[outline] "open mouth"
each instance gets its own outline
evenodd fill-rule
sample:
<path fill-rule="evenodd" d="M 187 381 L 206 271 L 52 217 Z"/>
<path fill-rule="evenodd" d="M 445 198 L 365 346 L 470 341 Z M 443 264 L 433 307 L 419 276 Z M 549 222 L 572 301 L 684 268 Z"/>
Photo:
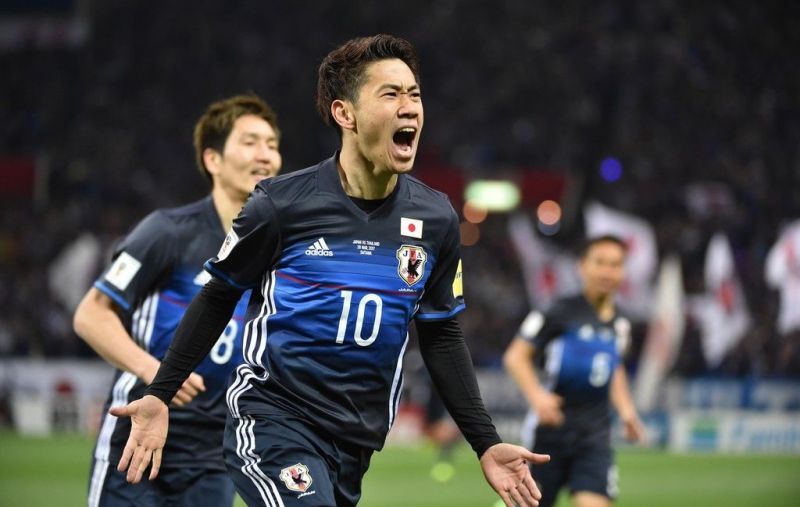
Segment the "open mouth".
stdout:
<path fill-rule="evenodd" d="M 399 149 L 401 153 L 409 153 L 412 151 L 417 132 L 417 129 L 412 127 L 403 127 L 395 132 L 393 136 L 393 142 Z"/>
<path fill-rule="evenodd" d="M 261 178 L 261 179 L 266 178 L 270 176 L 270 171 L 262 169 L 255 169 L 250 172 L 251 176 Z"/>

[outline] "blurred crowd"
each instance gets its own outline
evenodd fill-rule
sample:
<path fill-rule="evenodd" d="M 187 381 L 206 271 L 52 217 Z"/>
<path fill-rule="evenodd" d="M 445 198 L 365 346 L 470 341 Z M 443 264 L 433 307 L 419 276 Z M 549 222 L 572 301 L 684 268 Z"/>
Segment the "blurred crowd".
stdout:
<path fill-rule="evenodd" d="M 201 196 L 208 190 L 194 166 L 191 136 L 193 123 L 210 101 L 249 90 L 260 94 L 277 109 L 283 135 L 284 168 L 299 169 L 330 155 L 338 142 L 334 131 L 323 126 L 314 109 L 316 65 L 333 46 L 354 36 L 388 31 L 416 43 L 422 62 L 422 86 L 427 120 L 418 164 L 421 177 L 439 165 L 458 168 L 468 180 L 534 169 L 555 172 L 569 182 L 563 201 L 567 210 L 593 199 L 645 218 L 655 227 L 660 253 L 674 252 L 682 256 L 687 292 L 703 291 L 703 262 L 708 239 L 716 230 L 728 234 L 753 318 L 752 330 L 713 373 L 703 363 L 696 326 L 689 324 L 676 369 L 686 375 L 800 376 L 800 336 L 779 336 L 775 328 L 778 296 L 764 284 L 764 259 L 784 223 L 800 217 L 800 77 L 794 48 L 800 47 L 800 5 L 793 2 L 591 2 L 466 1 L 348 2 L 170 2 L 158 4 L 128 0 L 94 3 L 84 12 L 91 32 L 79 47 L 18 47 L 0 53 L 2 112 L 0 158 L 31 158 L 37 170 L 32 192 L 3 192 L 0 225 L 0 355 L 87 356 L 91 353 L 72 333 L 70 305 L 53 294 L 51 264 L 80 234 L 89 233 L 102 252 L 153 208 L 176 205 Z M 494 215 L 481 225 L 481 241 L 463 249 L 468 308 L 462 322 L 477 363 L 494 365 L 528 309 L 518 263 L 507 236 L 506 216 Z M 566 248 L 572 248 L 583 233 L 579 215 L 552 238 Z M 623 169 L 618 181 L 605 181 L 597 169 L 607 156 L 619 160 Z M 69 281 L 85 289 L 105 261 L 102 254 L 85 280 Z M 640 347 L 644 323 L 639 323 L 635 345 Z"/>

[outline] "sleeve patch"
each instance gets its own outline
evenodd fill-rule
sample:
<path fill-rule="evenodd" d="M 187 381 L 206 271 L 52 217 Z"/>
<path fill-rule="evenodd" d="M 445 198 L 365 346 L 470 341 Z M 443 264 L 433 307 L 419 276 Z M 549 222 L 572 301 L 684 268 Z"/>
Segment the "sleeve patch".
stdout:
<path fill-rule="evenodd" d="M 544 318 L 543 314 L 537 311 L 532 311 L 523 322 L 518 333 L 526 340 L 532 340 L 541 330 L 544 324 Z"/>
<path fill-rule="evenodd" d="M 126 290 L 131 281 L 141 267 L 141 262 L 130 255 L 126 252 L 122 252 L 117 258 L 108 271 L 105 277 L 106 281 L 122 291 Z"/>
<path fill-rule="evenodd" d="M 233 248 L 238 242 L 239 238 L 233 229 L 231 229 L 224 241 L 217 255 L 217 260 L 220 261 L 225 259 L 229 254 Z"/>
<path fill-rule="evenodd" d="M 462 268 L 462 264 L 461 260 L 459 260 L 452 286 L 452 290 L 454 298 L 458 298 L 463 296 L 463 283 Z"/>

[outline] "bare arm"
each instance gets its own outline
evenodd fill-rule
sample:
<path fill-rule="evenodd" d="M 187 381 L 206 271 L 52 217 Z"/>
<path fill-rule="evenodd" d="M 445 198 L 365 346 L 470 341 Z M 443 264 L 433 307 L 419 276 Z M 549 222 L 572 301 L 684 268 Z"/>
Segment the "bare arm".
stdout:
<path fill-rule="evenodd" d="M 151 383 L 160 365 L 159 360 L 137 345 L 125 328 L 115 308 L 115 304 L 106 294 L 95 288 L 91 288 L 77 307 L 73 320 L 74 330 L 96 353 L 114 367 L 134 374 L 146 384 Z M 205 390 L 202 377 L 194 373 L 176 395 L 173 403 L 179 406 L 185 405 L 201 391 Z"/>
<path fill-rule="evenodd" d="M 631 396 L 627 375 L 624 365 L 619 365 L 616 369 L 612 380 L 610 396 L 611 401 L 618 413 L 624 427 L 625 436 L 629 441 L 644 442 L 646 439 L 646 435 L 643 425 L 640 420 Z"/>
<path fill-rule="evenodd" d="M 511 343 L 504 354 L 503 358 L 504 366 L 527 400 L 529 405 L 538 414 L 540 425 L 558 426 L 563 423 L 563 414 L 560 408 L 563 401 L 560 397 L 547 391 L 540 383 L 534 367 L 533 359 L 536 351 L 534 346 L 517 335 Z"/>

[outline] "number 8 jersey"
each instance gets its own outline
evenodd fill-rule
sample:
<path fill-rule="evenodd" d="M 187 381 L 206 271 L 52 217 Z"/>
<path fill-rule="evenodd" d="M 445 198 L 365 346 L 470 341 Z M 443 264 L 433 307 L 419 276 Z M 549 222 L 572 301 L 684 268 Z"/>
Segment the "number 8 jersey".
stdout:
<path fill-rule="evenodd" d="M 130 334 L 142 348 L 158 359 L 163 359 L 187 306 L 211 276 L 203 270 L 203 263 L 215 254 L 224 240 L 225 234 L 212 201 L 210 197 L 179 208 L 157 210 L 144 219 L 115 247 L 113 263 L 93 285 L 113 300 L 122 311 L 122 317 Z M 224 396 L 231 373 L 242 361 L 242 340 L 244 315 L 249 294 L 245 294 L 239 302 L 233 317 L 210 353 L 195 370 L 204 380 L 206 391 L 200 394 L 185 408 L 171 407 L 168 439 L 164 453 L 163 467 L 188 466 L 224 470 L 222 443 L 226 413 Z M 100 462 L 117 463 L 130 431 L 130 419 L 106 415 L 102 423 L 94 456 Z M 146 385 L 132 374 L 119 371 L 116 376 L 107 405 L 124 405 L 141 397 Z"/>
<path fill-rule="evenodd" d="M 380 449 L 393 422 L 402 386 L 402 359 L 408 339 L 407 329 L 411 319 L 429 320 L 450 319 L 464 308 L 460 282 L 459 221 L 446 196 L 405 175 L 399 175 L 395 189 L 380 207 L 367 214 L 342 191 L 335 156 L 318 165 L 259 183 L 216 257 L 205 266 L 215 276 L 240 289 L 253 288 L 245 327 L 244 348 L 245 366 L 241 367 L 227 395 L 233 417 L 282 410 L 306 419 L 329 434 L 361 446 Z"/>

